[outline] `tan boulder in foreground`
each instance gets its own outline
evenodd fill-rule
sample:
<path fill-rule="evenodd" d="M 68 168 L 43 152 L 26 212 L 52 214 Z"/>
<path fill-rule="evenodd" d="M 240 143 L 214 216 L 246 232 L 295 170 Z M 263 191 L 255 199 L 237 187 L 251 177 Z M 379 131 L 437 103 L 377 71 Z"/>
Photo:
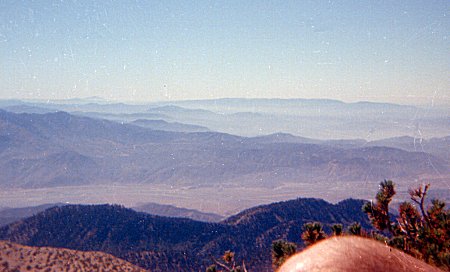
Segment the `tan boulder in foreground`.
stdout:
<path fill-rule="evenodd" d="M 352 236 L 344 236 L 342 237 L 334 237 L 321 241 L 288 259 L 284 265 L 279 270 L 279 272 L 296 272 L 307 271 L 311 272 L 318 271 L 334 271 L 338 272 L 343 271 L 381 271 L 385 272 L 392 271 L 441 271 L 403 252 L 383 244 L 381 242 L 370 239 Z"/>
<path fill-rule="evenodd" d="M 0 271 L 131 271 L 141 272 L 145 270 L 123 260 L 106 253 L 101 252 L 72 250 L 60 248 L 42 247 L 30 247 L 4 241 L 0 241 Z"/>

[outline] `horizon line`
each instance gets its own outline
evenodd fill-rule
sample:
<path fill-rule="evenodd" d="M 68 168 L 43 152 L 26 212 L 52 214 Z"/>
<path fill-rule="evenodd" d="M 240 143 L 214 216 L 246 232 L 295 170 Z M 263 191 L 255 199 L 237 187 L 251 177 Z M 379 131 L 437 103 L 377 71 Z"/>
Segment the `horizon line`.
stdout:
<path fill-rule="evenodd" d="M 204 98 L 169 99 L 165 100 L 160 99 L 156 100 L 134 99 L 108 98 L 95 95 L 95 96 L 61 98 L 13 98 L 0 98 L 0 101 L 12 101 L 16 100 L 22 102 L 47 103 L 68 102 L 76 100 L 85 100 L 85 103 L 102 103 L 113 104 L 120 103 L 134 105 L 132 104 L 161 103 L 168 103 L 206 101 L 233 100 L 245 100 L 249 101 L 254 100 L 293 100 L 316 101 L 329 101 L 347 104 L 369 103 L 374 104 L 385 104 L 407 106 L 421 106 L 428 105 L 435 106 L 434 98 L 427 102 L 417 102 L 413 103 L 403 102 L 383 101 L 366 99 L 358 100 L 347 100 L 336 98 L 322 98 L 318 97 L 314 98 L 296 97 L 288 97 L 290 98 L 282 97 L 226 97 Z M 439 100 L 439 106 L 450 105 L 450 97 L 441 97 Z M 428 97 L 424 97 L 424 98 L 431 99 Z"/>

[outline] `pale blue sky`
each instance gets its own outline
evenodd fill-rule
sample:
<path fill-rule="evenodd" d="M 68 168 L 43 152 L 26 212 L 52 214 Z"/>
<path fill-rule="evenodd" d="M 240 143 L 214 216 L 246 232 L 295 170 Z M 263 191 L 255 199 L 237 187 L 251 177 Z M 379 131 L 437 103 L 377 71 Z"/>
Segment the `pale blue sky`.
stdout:
<path fill-rule="evenodd" d="M 365 100 L 410 103 L 449 102 L 450 88 L 450 1 L 169 1 L 17 1 L 1 0 L 0 5 L 0 98 L 30 98 L 53 99 L 96 96 L 120 100 L 145 101 L 176 99 L 195 99 L 229 97 L 332 98 L 347 101 Z"/>

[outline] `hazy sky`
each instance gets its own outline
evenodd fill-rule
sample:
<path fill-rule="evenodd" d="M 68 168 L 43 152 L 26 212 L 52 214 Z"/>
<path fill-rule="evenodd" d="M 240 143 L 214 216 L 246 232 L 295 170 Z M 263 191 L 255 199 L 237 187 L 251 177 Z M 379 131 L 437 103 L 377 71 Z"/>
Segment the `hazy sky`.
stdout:
<path fill-rule="evenodd" d="M 103 1 L 34 1 L 0 0 L 0 98 L 31 98 L 54 99 L 95 96 L 133 101 L 231 97 L 334 98 L 346 101 L 364 100 L 409 103 L 437 101 L 449 102 L 450 93 L 450 0 L 436 1 L 285 1 Z"/>

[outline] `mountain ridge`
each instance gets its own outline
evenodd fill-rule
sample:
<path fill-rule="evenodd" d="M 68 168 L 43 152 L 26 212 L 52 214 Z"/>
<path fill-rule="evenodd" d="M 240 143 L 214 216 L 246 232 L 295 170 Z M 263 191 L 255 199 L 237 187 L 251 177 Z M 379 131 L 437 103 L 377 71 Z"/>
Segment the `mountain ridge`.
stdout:
<path fill-rule="evenodd" d="M 257 136 L 274 133 L 280 131 L 317 139 L 340 139 L 363 138 L 369 140 L 373 140 L 404 135 L 416 136 L 420 128 L 420 134 L 430 138 L 449 134 L 448 120 L 449 112 L 446 108 L 429 107 L 365 101 L 355 102 L 345 102 L 337 100 L 317 99 L 251 99 L 226 98 L 222 99 L 167 101 L 129 104 L 121 103 L 98 104 L 94 103 L 84 104 L 72 104 L 76 101 L 59 104 L 55 104 L 47 101 L 0 101 L 0 107 L 17 106 L 24 106 L 37 107 L 69 112 L 87 116 L 109 119 L 121 122 L 131 122 L 139 118 L 162 119 L 168 122 L 184 123 L 206 127 L 214 131 L 224 132 L 242 136 Z M 159 108 L 164 114 L 147 112 L 152 109 Z"/>
<path fill-rule="evenodd" d="M 115 205 L 71 205 L 51 208 L 31 217 L 0 228 L 0 239 L 31 246 L 40 246 L 63 247 L 76 250 L 103 251 L 152 271 L 191 271 L 204 270 L 210 261 L 210 256 L 220 256 L 226 250 L 233 250 L 239 258 L 245 259 L 248 267 L 257 271 L 271 271 L 270 248 L 273 239 L 287 239 L 301 245 L 300 235 L 303 224 L 310 221 L 321 221 L 328 229 L 332 223 L 342 223 L 346 226 L 356 221 L 361 222 L 365 227 L 370 224 L 361 210 L 364 201 L 354 200 L 333 204 L 317 199 L 299 199 L 275 203 L 246 210 L 232 217 L 242 223 L 235 224 L 225 220 L 220 223 L 206 223 L 185 219 L 160 217 L 137 212 Z"/>
<path fill-rule="evenodd" d="M 409 152 L 397 148 L 373 146 L 352 147 L 350 142 L 301 143 L 302 138 L 298 138 L 293 142 L 288 142 L 236 136 L 224 133 L 210 132 L 196 132 L 190 133 L 153 130 L 127 124 L 76 116 L 63 112 L 40 114 L 16 114 L 0 110 L 0 160 L 0 169 L 3 174 L 0 178 L 0 185 L 17 187 L 32 188 L 72 185 L 120 183 L 126 184 L 145 183 L 167 183 L 204 185 L 225 182 L 245 184 L 249 186 L 275 186 L 284 182 L 301 181 L 311 182 L 324 180 L 335 181 L 356 181 L 362 177 L 375 181 L 388 176 L 393 179 L 427 177 L 436 175 L 436 171 L 446 176 L 450 171 L 446 161 L 424 152 Z"/>

